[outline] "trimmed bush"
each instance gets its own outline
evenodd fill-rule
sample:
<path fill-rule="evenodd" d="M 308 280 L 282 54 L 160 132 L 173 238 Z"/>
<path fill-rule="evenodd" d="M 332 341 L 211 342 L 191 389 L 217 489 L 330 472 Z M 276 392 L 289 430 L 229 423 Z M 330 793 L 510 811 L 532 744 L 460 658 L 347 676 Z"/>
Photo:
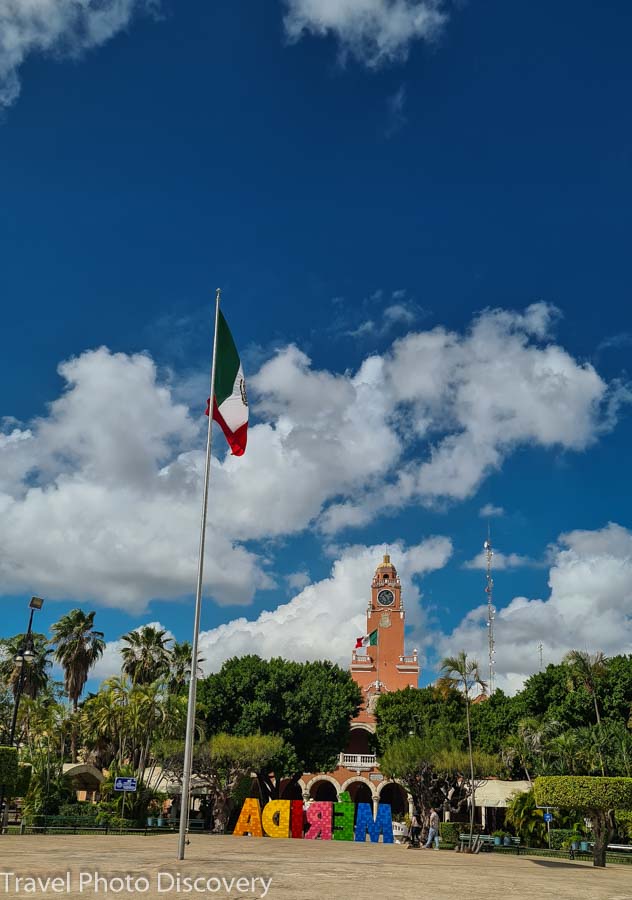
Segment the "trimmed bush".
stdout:
<path fill-rule="evenodd" d="M 6 793 L 11 794 L 18 780 L 18 758 L 17 749 L 13 747 L 0 746 L 0 786 L 4 786 Z"/>
<path fill-rule="evenodd" d="M 563 848 L 565 842 L 570 841 L 575 833 L 573 829 L 552 829 L 550 831 L 550 842 L 551 849 L 559 850 Z"/>
<path fill-rule="evenodd" d="M 614 777 L 570 776 L 548 776 L 537 778 L 534 783 L 537 806 L 547 806 L 563 808 L 573 808 L 586 811 L 597 810 L 632 810 L 632 778 Z"/>
<path fill-rule="evenodd" d="M 615 810 L 632 810 L 632 778 L 612 777 L 570 776 L 537 777 L 534 786 L 537 805 L 582 810 L 591 820 L 591 825 L 594 838 L 593 857 L 593 865 L 605 868 L 607 845 L 616 833 Z"/>
<path fill-rule="evenodd" d="M 462 823 L 448 822 L 439 822 L 439 832 L 441 840 L 450 843 L 458 844 L 460 831 L 466 826 Z"/>

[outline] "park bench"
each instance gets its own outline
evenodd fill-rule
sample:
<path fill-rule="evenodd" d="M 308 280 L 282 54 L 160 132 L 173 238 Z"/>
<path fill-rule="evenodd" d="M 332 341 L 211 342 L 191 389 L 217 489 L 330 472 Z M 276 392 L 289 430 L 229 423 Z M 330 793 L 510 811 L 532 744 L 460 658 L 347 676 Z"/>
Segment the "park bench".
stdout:
<path fill-rule="evenodd" d="M 485 851 L 490 852 L 496 847 L 495 839 L 492 835 L 478 834 L 473 836 L 473 852 Z M 469 846 L 470 840 L 469 833 L 461 833 L 459 836 L 459 843 L 457 846 L 463 849 Z M 516 850 L 518 855 L 521 848 L 520 842 L 520 838 L 515 836 L 510 836 L 510 842 L 509 847 Z M 499 846 L 507 846 L 502 844 Z"/>

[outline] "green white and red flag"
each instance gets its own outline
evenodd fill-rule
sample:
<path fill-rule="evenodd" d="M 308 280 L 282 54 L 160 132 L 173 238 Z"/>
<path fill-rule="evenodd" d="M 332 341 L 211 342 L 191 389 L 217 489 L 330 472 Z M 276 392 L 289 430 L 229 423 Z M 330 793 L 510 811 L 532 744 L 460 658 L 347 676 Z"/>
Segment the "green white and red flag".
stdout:
<path fill-rule="evenodd" d="M 247 442 L 248 416 L 248 405 L 244 373 L 234 341 L 223 314 L 219 310 L 216 357 L 215 388 L 213 402 L 213 418 L 222 428 L 233 455 L 240 456 L 244 454 Z M 210 402 L 207 401 L 206 415 L 209 415 Z"/>
<path fill-rule="evenodd" d="M 377 646 L 378 631 L 376 630 L 367 635 L 363 636 L 356 639 L 355 649 L 359 649 L 365 646 Z"/>

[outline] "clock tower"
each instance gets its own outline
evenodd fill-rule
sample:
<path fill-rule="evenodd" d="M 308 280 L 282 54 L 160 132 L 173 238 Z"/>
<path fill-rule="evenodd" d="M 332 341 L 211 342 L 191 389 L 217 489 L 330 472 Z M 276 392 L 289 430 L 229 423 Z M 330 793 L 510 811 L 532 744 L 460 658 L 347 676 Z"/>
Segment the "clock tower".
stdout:
<path fill-rule="evenodd" d="M 382 693 L 402 689 L 408 686 L 417 687 L 419 672 L 417 650 L 406 656 L 404 647 L 405 625 L 405 613 L 401 591 L 401 583 L 395 567 L 391 562 L 389 554 L 385 554 L 382 563 L 376 568 L 371 585 L 371 596 L 367 611 L 367 634 L 369 638 L 368 646 L 354 651 L 351 664 L 352 676 L 361 688 L 365 702 L 357 718 L 359 722 L 374 722 L 374 707 L 378 696 Z"/>

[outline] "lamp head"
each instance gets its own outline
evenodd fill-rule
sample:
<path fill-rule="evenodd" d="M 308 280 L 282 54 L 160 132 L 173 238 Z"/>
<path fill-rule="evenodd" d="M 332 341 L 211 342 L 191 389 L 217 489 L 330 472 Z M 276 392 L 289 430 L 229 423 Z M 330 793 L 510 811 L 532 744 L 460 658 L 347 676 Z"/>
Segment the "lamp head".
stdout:
<path fill-rule="evenodd" d="M 44 601 L 45 599 L 33 596 L 30 601 L 29 608 L 39 610 L 43 607 Z"/>

